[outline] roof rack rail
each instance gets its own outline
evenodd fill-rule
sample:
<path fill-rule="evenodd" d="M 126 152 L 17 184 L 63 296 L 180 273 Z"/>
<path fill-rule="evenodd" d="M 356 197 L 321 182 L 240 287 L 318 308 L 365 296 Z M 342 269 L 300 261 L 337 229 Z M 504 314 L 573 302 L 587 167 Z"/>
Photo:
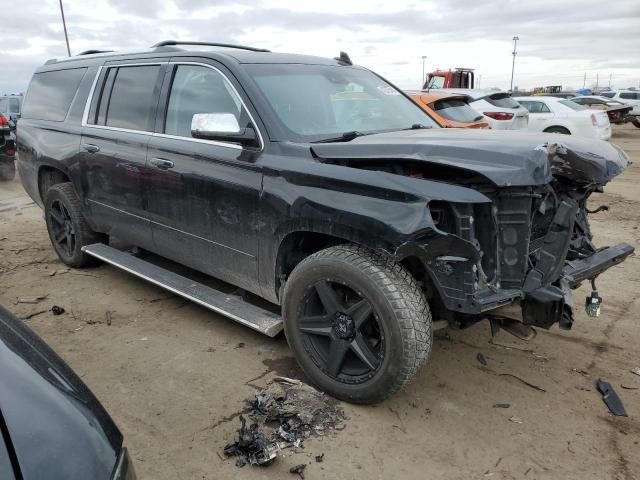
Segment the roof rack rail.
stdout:
<path fill-rule="evenodd" d="M 270 50 L 246 46 L 230 44 L 222 43 L 201 42 L 193 41 L 184 41 L 167 40 L 155 44 L 150 48 L 156 48 L 168 46 L 185 45 L 192 45 L 209 46 L 230 48 L 247 50 L 257 52 L 270 52 Z"/>
<path fill-rule="evenodd" d="M 113 50 L 102 50 L 90 49 L 77 54 L 78 55 L 86 55 L 102 53 L 106 53 L 113 52 Z"/>

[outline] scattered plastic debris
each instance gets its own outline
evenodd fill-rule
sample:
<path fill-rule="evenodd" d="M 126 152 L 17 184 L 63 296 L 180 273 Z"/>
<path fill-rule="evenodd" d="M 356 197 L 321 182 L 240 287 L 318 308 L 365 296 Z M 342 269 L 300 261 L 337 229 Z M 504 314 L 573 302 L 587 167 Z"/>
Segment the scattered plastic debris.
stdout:
<path fill-rule="evenodd" d="M 18 298 L 16 303 L 19 304 L 36 304 L 45 299 L 46 299 L 48 295 L 42 295 L 34 297 Z"/>
<path fill-rule="evenodd" d="M 315 456 L 315 459 L 316 463 L 322 463 L 324 458 L 325 453 L 323 453 L 320 455 Z"/>
<path fill-rule="evenodd" d="M 57 305 L 54 305 L 51 309 L 50 311 L 54 314 L 52 315 L 60 315 L 66 312 L 64 308 Z"/>
<path fill-rule="evenodd" d="M 258 424 L 254 423 L 248 428 L 246 428 L 246 419 L 241 414 L 240 418 L 241 426 L 238 432 L 238 441 L 225 446 L 224 453 L 227 456 L 233 456 L 238 455 L 247 459 L 251 464 L 264 466 L 272 464 L 275 459 L 280 446 L 278 442 L 274 440 L 270 440 L 266 434 L 260 430 Z M 239 466 L 237 460 L 235 466 Z"/>
<path fill-rule="evenodd" d="M 635 368 L 631 370 L 631 374 L 632 373 L 636 375 L 640 376 L 640 367 L 636 368 Z"/>
<path fill-rule="evenodd" d="M 240 416 L 241 427 L 238 431 L 238 440 L 225 446 L 224 451 L 225 456 L 241 456 L 252 465 L 267 465 L 272 464 L 281 448 L 304 448 L 303 442 L 312 435 L 322 435 L 343 429 L 345 416 L 337 401 L 301 381 L 285 377 L 276 377 L 266 388 L 258 392 L 248 402 L 250 410 L 249 418 L 252 423 L 247 428 L 247 421 L 244 416 Z"/>
<path fill-rule="evenodd" d="M 296 474 L 301 477 L 300 478 L 304 479 L 304 473 L 303 473 L 307 465 L 305 464 L 300 464 L 290 468 L 289 472 L 292 474 Z"/>
<path fill-rule="evenodd" d="M 241 457 L 236 460 L 235 465 L 236 467 L 241 468 L 245 466 L 246 465 L 246 461 Z"/>
<path fill-rule="evenodd" d="M 611 385 L 611 384 L 601 379 L 597 379 L 596 385 L 602 396 L 604 402 L 607 406 L 612 414 L 618 416 L 628 416 L 621 400 Z"/>
<path fill-rule="evenodd" d="M 509 418 L 509 421 L 514 422 L 512 423 L 522 424 L 523 422 L 521 418 L 516 416 L 513 416 Z"/>
<path fill-rule="evenodd" d="M 621 384 L 621 388 L 629 390 L 640 390 L 640 386 L 633 386 L 629 385 Z"/>
<path fill-rule="evenodd" d="M 487 361 L 486 359 L 482 353 L 478 353 L 476 357 L 479 363 L 485 366 L 487 365 Z"/>
<path fill-rule="evenodd" d="M 496 405 L 495 403 L 493 407 L 496 408 L 505 409 L 510 408 L 511 404 L 507 403 L 497 403 Z"/>

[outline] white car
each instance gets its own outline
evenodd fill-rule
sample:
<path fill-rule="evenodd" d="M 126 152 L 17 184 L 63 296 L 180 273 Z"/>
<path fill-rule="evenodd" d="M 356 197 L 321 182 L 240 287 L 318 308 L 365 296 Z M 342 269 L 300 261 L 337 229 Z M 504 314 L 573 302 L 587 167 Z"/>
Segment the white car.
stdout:
<path fill-rule="evenodd" d="M 532 96 L 528 97 L 514 97 L 518 102 L 530 112 L 528 130 L 535 132 L 540 132 L 568 134 L 604 140 L 608 140 L 611 136 L 611 128 L 608 116 L 605 111 L 596 111 L 589 109 L 570 100 L 548 96 Z"/>
<path fill-rule="evenodd" d="M 441 92 L 462 94 L 471 97 L 469 104 L 475 111 L 483 115 L 485 120 L 490 123 L 492 129 L 513 130 L 526 129 L 529 121 L 529 115 L 528 111 L 512 98 L 510 93 L 493 89 L 461 89 L 452 88 L 448 89 L 430 90 Z"/>
<path fill-rule="evenodd" d="M 640 116 L 640 91 L 622 90 L 620 91 L 613 91 L 601 92 L 600 96 L 605 97 L 622 102 L 633 107 L 631 114 L 636 116 Z"/>

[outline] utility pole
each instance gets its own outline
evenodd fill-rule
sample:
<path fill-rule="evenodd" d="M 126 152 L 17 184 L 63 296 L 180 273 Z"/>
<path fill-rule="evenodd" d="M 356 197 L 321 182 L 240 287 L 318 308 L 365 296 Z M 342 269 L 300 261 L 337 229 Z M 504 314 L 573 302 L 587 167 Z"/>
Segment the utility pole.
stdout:
<path fill-rule="evenodd" d="M 422 77 L 421 81 L 420 88 L 423 88 L 425 83 L 426 83 L 425 70 L 425 65 L 426 55 L 422 55 Z"/>
<path fill-rule="evenodd" d="M 475 87 L 479 89 L 481 84 L 482 77 L 481 73 L 479 76 L 478 74 L 478 80 L 477 87 Z"/>
<path fill-rule="evenodd" d="M 514 74 L 515 60 L 517 52 L 516 49 L 517 45 L 517 41 L 520 40 L 518 36 L 514 36 L 513 38 L 514 46 L 512 54 L 513 56 L 512 67 L 511 78 L 510 87 L 510 91 L 513 91 L 513 84 Z"/>
<path fill-rule="evenodd" d="M 608 87 L 611 88 L 612 76 L 612 74 L 609 75 L 609 80 Z"/>
<path fill-rule="evenodd" d="M 597 72 L 596 77 L 596 84 L 595 89 L 598 90 L 599 84 L 599 72 Z"/>
<path fill-rule="evenodd" d="M 585 89 L 586 85 L 587 74 L 585 71 L 584 75 L 583 84 L 583 89 Z"/>
<path fill-rule="evenodd" d="M 62 1 L 63 0 L 59 0 L 60 9 L 61 13 L 64 32 L 66 44 L 67 52 L 69 57 L 71 56 L 69 42 L 67 30 L 66 23 L 63 6 Z"/>

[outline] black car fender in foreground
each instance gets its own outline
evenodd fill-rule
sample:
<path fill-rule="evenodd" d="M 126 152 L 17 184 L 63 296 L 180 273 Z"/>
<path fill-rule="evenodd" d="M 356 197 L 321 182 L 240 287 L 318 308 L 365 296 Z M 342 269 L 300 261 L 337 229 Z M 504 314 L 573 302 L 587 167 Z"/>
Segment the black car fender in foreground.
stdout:
<path fill-rule="evenodd" d="M 123 436 L 104 408 L 88 388 L 66 363 L 29 328 L 7 310 L 0 306 L 0 413 L 0 428 L 3 432 L 0 447 L 0 473 L 10 476 L 1 479 L 48 480 L 131 480 L 136 477 L 123 444 Z"/>

